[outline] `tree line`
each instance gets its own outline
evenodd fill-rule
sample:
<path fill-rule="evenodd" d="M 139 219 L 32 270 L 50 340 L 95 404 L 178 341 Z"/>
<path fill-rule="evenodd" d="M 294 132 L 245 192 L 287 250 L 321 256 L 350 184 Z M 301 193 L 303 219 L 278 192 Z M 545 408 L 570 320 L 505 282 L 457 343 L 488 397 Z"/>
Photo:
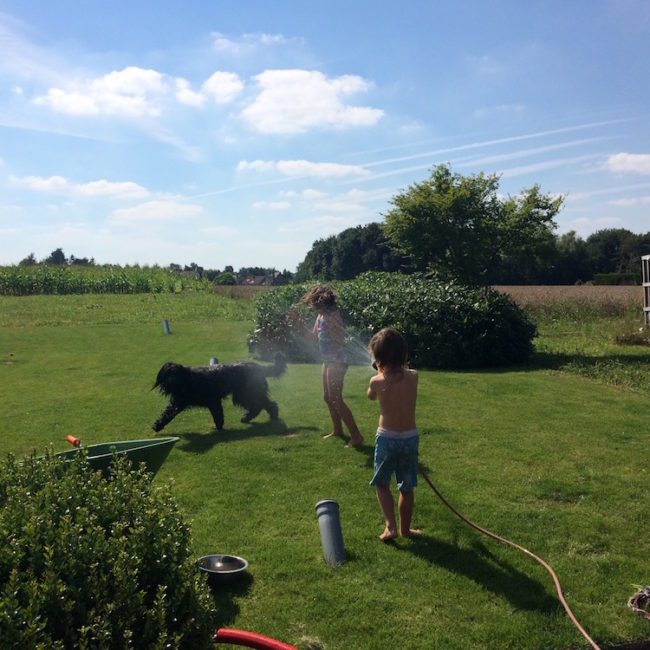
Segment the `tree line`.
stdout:
<path fill-rule="evenodd" d="M 448 165 L 439 165 L 433 169 L 428 179 L 414 184 L 392 198 L 383 221 L 347 229 L 336 235 L 315 241 L 295 273 L 260 267 L 243 267 L 236 273 L 231 265 L 222 269 L 205 269 L 195 263 L 188 265 L 170 264 L 168 269 L 219 284 L 237 284 L 255 276 L 267 276 L 277 279 L 279 283 L 352 279 L 367 271 L 401 272 L 406 273 L 422 272 L 442 280 L 454 280 L 470 286 L 533 284 L 567 285 L 581 283 L 620 284 L 641 283 L 640 256 L 650 254 L 650 233 L 636 234 L 625 228 L 602 229 L 583 239 L 574 230 L 558 236 L 554 220 L 564 204 L 564 197 L 543 194 L 537 184 L 513 197 L 499 194 L 499 176 L 481 173 L 467 177 L 453 172 Z M 58 248 L 40 263 L 31 252 L 19 266 L 44 265 L 95 266 L 95 259 L 68 257 Z"/>
<path fill-rule="evenodd" d="M 562 285 L 591 282 L 604 284 L 641 283 L 640 256 L 650 254 L 650 232 L 638 235 L 624 228 L 601 229 L 584 239 L 573 230 L 558 236 L 554 219 L 563 206 L 564 197 L 543 194 L 538 186 L 526 189 L 516 196 L 503 198 L 498 192 L 499 176 L 481 173 L 473 176 L 455 175 L 447 165 L 440 165 L 433 170 L 429 179 L 413 185 L 391 199 L 391 209 L 384 215 L 384 221 L 348 229 L 336 235 L 316 241 L 296 270 L 296 280 L 349 280 L 366 271 L 426 272 L 442 279 L 458 280 L 469 285 L 557 284 Z"/>
<path fill-rule="evenodd" d="M 241 267 L 236 273 L 232 265 L 226 265 L 223 270 L 219 269 L 207 269 L 193 262 L 189 264 L 183 265 L 171 262 L 166 268 L 174 273 L 191 275 L 198 279 L 206 279 L 217 284 L 235 284 L 252 276 L 280 276 L 289 283 L 293 278 L 293 273 L 285 269 L 281 272 L 277 272 L 275 268 L 257 267 Z M 94 267 L 98 266 L 93 258 L 82 258 L 71 255 L 67 257 L 62 248 L 57 248 L 39 262 L 34 253 L 30 253 L 17 264 L 22 267 L 41 266 L 73 266 Z M 105 264 L 104 267 L 114 267 L 119 265 Z M 140 268 L 136 263 L 132 268 Z M 157 264 L 152 268 L 160 268 Z"/>

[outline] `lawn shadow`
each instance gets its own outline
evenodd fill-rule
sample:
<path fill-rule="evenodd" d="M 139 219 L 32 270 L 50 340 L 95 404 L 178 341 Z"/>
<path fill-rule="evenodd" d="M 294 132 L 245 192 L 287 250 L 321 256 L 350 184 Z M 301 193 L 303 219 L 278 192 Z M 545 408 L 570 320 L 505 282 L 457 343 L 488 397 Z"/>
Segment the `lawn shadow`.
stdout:
<path fill-rule="evenodd" d="M 209 587 L 217 613 L 215 623 L 218 628 L 231 625 L 236 619 L 240 612 L 240 608 L 235 599 L 241 597 L 245 597 L 249 595 L 251 591 L 253 582 L 253 578 L 250 574 L 246 573 L 235 582 L 214 585 Z"/>
<path fill-rule="evenodd" d="M 253 422 L 244 429 L 230 429 L 226 428 L 220 431 L 213 429 L 206 433 L 194 432 L 181 433 L 175 434 L 183 441 L 177 446 L 180 450 L 192 453 L 204 453 L 208 451 L 215 445 L 254 437 L 275 436 L 292 436 L 303 431 L 316 430 L 316 427 L 303 427 L 299 426 L 289 427 L 281 420 L 272 420 L 265 422 Z"/>
<path fill-rule="evenodd" d="M 456 545 L 426 535 L 416 538 L 412 538 L 407 546 L 396 545 L 395 548 L 409 552 L 436 566 L 466 577 L 492 593 L 506 598 L 514 608 L 522 610 L 534 610 L 546 613 L 552 613 L 561 607 L 559 601 L 548 593 L 544 585 L 515 568 L 505 561 L 497 557 L 480 542 L 475 542 L 471 548 L 461 548 Z"/>

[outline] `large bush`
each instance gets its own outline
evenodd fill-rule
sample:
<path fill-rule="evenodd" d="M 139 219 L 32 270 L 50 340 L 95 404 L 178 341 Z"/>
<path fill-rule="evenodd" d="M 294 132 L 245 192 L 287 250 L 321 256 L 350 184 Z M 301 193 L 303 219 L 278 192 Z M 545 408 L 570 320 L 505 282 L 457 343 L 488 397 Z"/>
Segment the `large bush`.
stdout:
<path fill-rule="evenodd" d="M 209 648 L 214 612 L 207 587 L 189 557 L 191 536 L 166 488 L 153 488 L 146 472 L 130 471 L 127 461 L 119 461 L 108 479 L 91 469 L 82 454 L 70 463 L 56 457 L 30 458 L 21 463 L 10 457 L 0 468 L 0 636 L 3 648 Z"/>
<path fill-rule="evenodd" d="M 402 332 L 409 344 L 411 362 L 415 367 L 432 368 L 471 368 L 504 366 L 528 361 L 533 351 L 532 339 L 537 335 L 535 326 L 509 297 L 496 291 L 467 287 L 449 282 L 436 282 L 421 275 L 407 276 L 402 274 L 369 272 L 351 281 L 331 283 L 339 294 L 339 304 L 347 329 L 348 348 L 354 354 L 359 347 L 366 344 L 374 332 L 388 325 Z M 292 327 L 288 312 L 310 285 L 304 284 L 283 287 L 270 291 L 259 298 L 256 304 L 255 329 L 249 340 L 250 349 L 265 358 L 280 349 L 292 362 L 317 359 L 315 344 L 306 341 L 300 328 Z M 313 321 L 313 317 L 303 307 L 300 312 L 309 327 Z"/>

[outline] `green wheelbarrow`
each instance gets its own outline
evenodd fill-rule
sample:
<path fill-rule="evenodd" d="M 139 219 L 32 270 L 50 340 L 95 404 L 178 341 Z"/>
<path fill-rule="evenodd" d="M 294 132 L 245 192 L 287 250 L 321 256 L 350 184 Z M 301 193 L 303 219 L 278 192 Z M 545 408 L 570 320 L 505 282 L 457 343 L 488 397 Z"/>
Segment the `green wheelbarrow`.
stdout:
<path fill-rule="evenodd" d="M 94 470 L 100 470 L 107 475 L 114 455 L 119 456 L 126 456 L 132 463 L 134 467 L 143 464 L 147 471 L 155 475 L 163 464 L 175 443 L 180 439 L 177 437 L 167 437 L 150 439 L 122 441 L 115 441 L 84 446 L 88 462 Z M 70 460 L 80 453 L 82 447 L 80 439 L 69 434 L 65 439 L 76 448 L 55 454 L 55 456 Z"/>

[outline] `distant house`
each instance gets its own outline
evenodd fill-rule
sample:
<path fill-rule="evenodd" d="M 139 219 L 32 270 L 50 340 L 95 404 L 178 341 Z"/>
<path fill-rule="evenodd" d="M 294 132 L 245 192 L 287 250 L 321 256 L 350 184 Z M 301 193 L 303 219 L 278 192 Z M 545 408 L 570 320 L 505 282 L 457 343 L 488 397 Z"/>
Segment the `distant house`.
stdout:
<path fill-rule="evenodd" d="M 242 285 L 251 286 L 277 286 L 287 284 L 288 280 L 282 273 L 275 271 L 273 273 L 262 275 L 252 275 L 242 279 L 239 283 Z"/>

